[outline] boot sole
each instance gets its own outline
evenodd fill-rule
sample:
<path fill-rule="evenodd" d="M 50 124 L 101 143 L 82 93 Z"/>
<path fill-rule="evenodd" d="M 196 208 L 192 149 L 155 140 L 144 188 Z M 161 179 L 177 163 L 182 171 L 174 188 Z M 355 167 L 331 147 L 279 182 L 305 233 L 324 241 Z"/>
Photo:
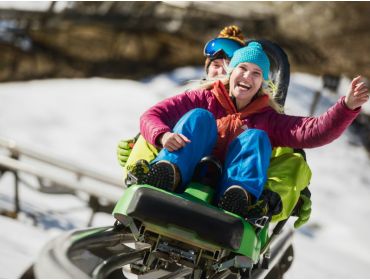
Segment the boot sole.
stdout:
<path fill-rule="evenodd" d="M 250 202 L 250 200 L 244 189 L 237 187 L 239 188 L 231 188 L 227 190 L 221 199 L 218 206 L 223 209 L 227 211 L 231 212 L 240 216 L 245 217 L 247 213 L 247 208 Z"/>
<path fill-rule="evenodd" d="M 164 161 L 159 161 L 151 167 L 150 171 L 146 177 L 144 182 L 149 185 L 168 191 L 174 192 L 176 187 L 175 176 L 176 170 L 174 166 L 168 162 Z"/>

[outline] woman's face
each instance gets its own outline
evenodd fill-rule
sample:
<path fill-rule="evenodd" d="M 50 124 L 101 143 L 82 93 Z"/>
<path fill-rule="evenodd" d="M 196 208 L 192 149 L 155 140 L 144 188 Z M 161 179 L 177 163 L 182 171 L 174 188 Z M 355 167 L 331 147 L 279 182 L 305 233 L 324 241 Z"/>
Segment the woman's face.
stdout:
<path fill-rule="evenodd" d="M 261 87 L 262 86 L 263 78 L 262 71 L 259 66 L 252 63 L 241 63 L 235 68 L 231 74 L 230 79 L 230 92 L 235 98 L 238 109 L 242 108 L 249 104 L 252 99 Z"/>
<path fill-rule="evenodd" d="M 217 59 L 216 59 L 211 62 L 208 68 L 208 78 L 212 78 L 221 77 L 226 75 L 226 71 L 225 66 L 227 66 L 229 64 L 230 60 L 221 58 Z"/>

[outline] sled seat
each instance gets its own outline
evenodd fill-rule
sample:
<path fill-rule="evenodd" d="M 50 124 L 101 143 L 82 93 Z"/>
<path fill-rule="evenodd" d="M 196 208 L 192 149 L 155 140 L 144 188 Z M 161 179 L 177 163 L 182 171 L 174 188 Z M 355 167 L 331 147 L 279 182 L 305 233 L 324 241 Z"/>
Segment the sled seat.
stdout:
<path fill-rule="evenodd" d="M 196 232 L 201 239 L 208 241 L 228 249 L 236 250 L 240 247 L 242 240 L 244 228 L 241 219 L 225 213 L 221 210 L 206 204 L 199 203 L 174 195 L 158 190 L 143 187 L 137 189 L 134 194 L 127 209 L 127 214 L 131 217 L 144 221 L 163 226 L 174 225 Z"/>

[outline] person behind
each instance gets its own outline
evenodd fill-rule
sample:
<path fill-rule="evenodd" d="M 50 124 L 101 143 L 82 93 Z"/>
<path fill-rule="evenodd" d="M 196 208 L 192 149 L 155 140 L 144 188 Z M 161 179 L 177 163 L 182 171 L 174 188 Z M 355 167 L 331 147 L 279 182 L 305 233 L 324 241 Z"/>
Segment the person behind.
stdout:
<path fill-rule="evenodd" d="M 242 32 L 238 26 L 232 25 L 228 26 L 221 30 L 217 37 L 207 42 L 205 45 L 203 53 L 206 58 L 205 62 L 205 66 L 206 80 L 219 79 L 225 76 L 226 74 L 227 67 L 235 51 L 240 48 L 246 45 L 245 41 L 245 37 L 243 36 Z"/>
<path fill-rule="evenodd" d="M 140 132 L 151 145 L 162 148 L 155 159 L 147 166 L 148 170 L 139 183 L 147 184 L 170 191 L 181 192 L 190 181 L 195 168 L 201 158 L 212 154 L 222 162 L 224 167 L 222 177 L 217 189 L 218 206 L 248 219 L 248 207 L 258 200 L 266 183 L 269 164 L 273 147 L 312 148 L 328 144 L 340 136 L 358 115 L 362 106 L 369 98 L 368 89 L 359 76 L 353 79 L 346 95 L 319 117 L 301 117 L 282 114 L 281 109 L 263 85 L 268 79 L 270 64 L 268 57 L 259 43 L 253 42 L 235 52 L 228 67 L 228 78 L 224 81 L 217 81 L 208 89 L 190 90 L 160 102 L 145 112 L 140 119 Z"/>

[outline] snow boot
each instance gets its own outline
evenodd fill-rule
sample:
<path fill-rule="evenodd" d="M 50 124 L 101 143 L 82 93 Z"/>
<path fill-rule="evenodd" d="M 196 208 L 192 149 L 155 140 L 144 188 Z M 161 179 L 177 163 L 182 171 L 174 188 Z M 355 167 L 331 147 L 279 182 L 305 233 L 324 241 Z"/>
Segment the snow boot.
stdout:
<path fill-rule="evenodd" d="M 168 161 L 163 160 L 155 163 L 151 166 L 149 171 L 145 177 L 144 180 L 145 183 L 155 187 L 169 191 L 174 192 L 181 182 L 181 175 L 179 170 L 177 166 Z"/>
<path fill-rule="evenodd" d="M 222 175 L 222 165 L 219 160 L 218 161 L 215 157 L 209 156 L 202 158 L 201 160 L 196 167 L 194 174 L 192 178 L 192 182 L 197 182 L 207 186 L 209 186 L 215 190 L 217 189 L 220 179 Z"/>
<path fill-rule="evenodd" d="M 221 198 L 218 204 L 219 207 L 225 210 L 233 213 L 245 218 L 247 216 L 247 212 L 248 206 L 252 205 L 251 204 L 251 196 L 246 190 L 241 187 L 237 185 L 233 185 L 227 189 Z"/>

